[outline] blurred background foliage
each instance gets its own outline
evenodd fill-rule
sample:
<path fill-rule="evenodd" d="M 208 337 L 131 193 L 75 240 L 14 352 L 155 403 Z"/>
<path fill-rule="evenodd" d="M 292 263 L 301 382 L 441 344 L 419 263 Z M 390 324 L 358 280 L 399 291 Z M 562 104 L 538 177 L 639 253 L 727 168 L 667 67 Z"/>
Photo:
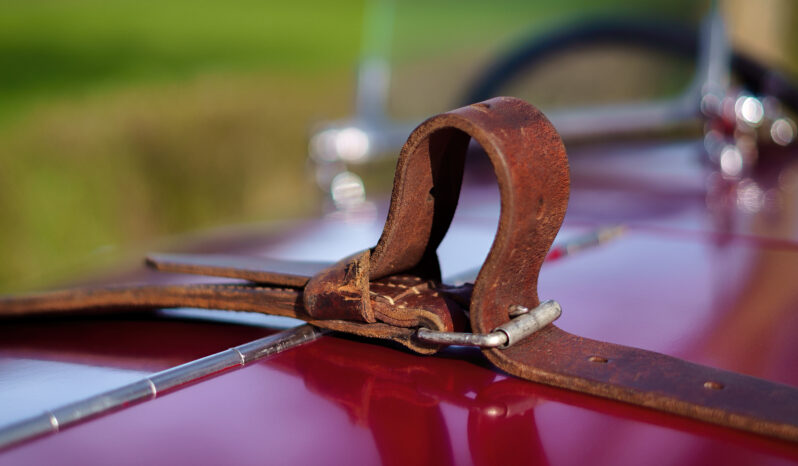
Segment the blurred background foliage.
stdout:
<path fill-rule="evenodd" d="M 0 0 L 0 291 L 25 290 L 72 277 L 87 264 L 111 260 L 115 252 L 143 248 L 155 238 L 229 224 L 261 222 L 319 214 L 322 197 L 306 167 L 307 138 L 313 123 L 351 114 L 357 59 L 362 54 L 387 53 L 393 65 L 390 103 L 394 115 L 416 119 L 453 107 L 471 76 L 513 42 L 589 16 L 650 15 L 697 23 L 707 5 L 691 1 L 565 0 L 557 2 L 399 1 L 393 7 L 391 26 L 368 20 L 369 3 L 363 0 L 274 2 L 247 0 L 216 2 L 200 0 Z M 734 41 L 787 69 L 796 61 L 795 10 L 788 1 L 773 0 L 766 2 L 729 2 L 725 9 Z M 558 66 L 536 86 L 541 99 L 552 97 L 551 86 L 570 73 L 592 73 L 603 63 L 604 72 L 598 80 L 621 90 L 596 92 L 595 81 L 581 94 L 568 91 L 567 97 L 620 95 L 642 85 L 671 93 L 690 73 L 680 69 L 666 74 L 651 61 L 631 72 L 620 72 L 604 58 L 597 62 L 576 60 L 577 71 Z"/>

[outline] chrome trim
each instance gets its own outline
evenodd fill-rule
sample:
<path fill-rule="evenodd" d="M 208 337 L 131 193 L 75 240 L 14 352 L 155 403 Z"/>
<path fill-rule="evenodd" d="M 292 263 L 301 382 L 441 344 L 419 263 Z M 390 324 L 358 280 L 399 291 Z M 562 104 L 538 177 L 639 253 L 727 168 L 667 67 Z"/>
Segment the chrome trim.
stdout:
<path fill-rule="evenodd" d="M 57 432 L 71 425 L 103 414 L 126 405 L 154 399 L 161 393 L 215 374 L 228 369 L 243 366 L 263 358 L 274 355 L 314 340 L 328 332 L 306 324 L 295 328 L 286 330 L 233 348 L 156 373 L 143 379 L 103 393 L 51 410 L 0 429 L 0 450 L 33 438 Z"/>

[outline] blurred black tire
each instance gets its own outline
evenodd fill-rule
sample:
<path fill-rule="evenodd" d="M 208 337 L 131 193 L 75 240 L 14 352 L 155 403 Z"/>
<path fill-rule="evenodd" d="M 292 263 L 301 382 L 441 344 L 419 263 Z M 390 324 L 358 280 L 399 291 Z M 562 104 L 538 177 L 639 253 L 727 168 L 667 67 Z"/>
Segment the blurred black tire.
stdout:
<path fill-rule="evenodd" d="M 698 54 L 698 30 L 678 22 L 633 19 L 619 19 L 589 20 L 526 40 L 495 61 L 484 70 L 467 90 L 462 105 L 478 102 L 500 95 L 502 90 L 512 81 L 526 73 L 531 72 L 549 58 L 581 46 L 630 45 L 695 61 Z M 798 86 L 784 74 L 737 51 L 732 51 L 731 70 L 746 89 L 756 95 L 767 95 L 775 97 L 794 112 L 798 112 Z"/>

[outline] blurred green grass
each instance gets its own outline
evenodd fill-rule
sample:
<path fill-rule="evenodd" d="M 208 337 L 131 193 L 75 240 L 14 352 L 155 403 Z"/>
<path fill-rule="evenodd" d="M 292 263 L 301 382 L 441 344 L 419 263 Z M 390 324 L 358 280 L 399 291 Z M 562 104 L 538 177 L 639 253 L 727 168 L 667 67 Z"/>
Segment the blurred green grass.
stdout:
<path fill-rule="evenodd" d="M 176 0 L 45 0 L 30 2 L 0 0 L 0 271 L 0 291 L 30 289 L 70 276 L 79 265 L 98 260 L 97 250 L 126 249 L 158 237 L 227 223 L 256 222 L 318 213 L 320 196 L 306 170 L 306 139 L 311 123 L 351 113 L 355 65 L 359 54 L 365 5 L 363 0 L 272 2 L 237 0 L 223 2 Z M 398 64 L 437 59 L 455 47 L 468 57 L 469 50 L 486 50 L 537 28 L 549 29 L 569 17 L 607 12 L 638 13 L 654 8 L 664 14 L 687 17 L 686 1 L 641 4 L 627 0 L 542 2 L 510 2 L 513 7 L 475 0 L 438 2 L 413 0 L 397 3 L 395 21 L 396 33 L 389 53 Z M 416 95 L 438 91 L 415 85 L 408 91 Z"/>
<path fill-rule="evenodd" d="M 0 0 L 0 82 L 0 118 L 22 111 L 33 103 L 76 92 L 92 92 L 126 83 L 159 82 L 188 78 L 204 72 L 245 72 L 249 70 L 270 70 L 308 76 L 353 66 L 359 53 L 364 10 L 364 0 L 275 2 L 240 0 L 224 2 L 177 0 L 160 1 L 148 0 L 72 0 L 24 2 Z M 390 51 L 393 58 L 400 61 L 493 42 L 499 43 L 518 32 L 550 27 L 552 19 L 612 12 L 630 15 L 656 9 L 662 14 L 677 16 L 684 11 L 685 1 L 657 1 L 644 5 L 624 0 L 597 2 L 574 0 L 555 3 L 514 1 L 499 5 L 475 0 L 435 2 L 413 0 L 401 2 L 395 10 L 396 37 Z"/>
<path fill-rule="evenodd" d="M 248 222 L 305 215 L 315 210 L 319 196 L 304 169 L 305 143 L 309 125 L 317 119 L 343 116 L 350 100 L 350 70 L 358 55 L 363 2 L 166 1 L 84 0 L 20 2 L 0 1 L 0 158 L 0 291 L 31 288 L 70 275 L 84 263 L 99 259 L 94 252 L 127 247 L 162 236 L 230 222 Z"/>
<path fill-rule="evenodd" d="M 256 75 L 248 76 L 216 75 L 152 87 L 133 87 L 74 101 L 67 99 L 35 111 L 10 134 L 0 134 L 0 143 L 11 156 L 0 156 L 0 249 L 3 259 L 0 282 L 9 289 L 29 288 L 70 275 L 87 262 L 98 261 L 97 250 L 124 249 L 161 236 L 229 223 L 252 222 L 306 215 L 316 210 L 319 194 L 305 171 L 304 155 L 308 121 L 319 118 L 317 107 L 346 109 L 347 95 L 326 92 L 309 77 Z M 342 76 L 335 79 L 342 87 L 347 80 Z"/>
<path fill-rule="evenodd" d="M 35 101 L 39 101 L 68 92 L 94 90 L 125 82 L 149 82 L 188 78 L 198 73 L 270 69 L 307 75 L 322 70 L 341 67 L 353 63 L 358 51 L 363 5 L 362 1 L 267 2 L 250 0 L 224 2 L 176 0 L 161 1 L 145 0 L 74 0 L 23 2 L 2 0 L 0 6 L 0 70 L 0 95 L 4 114 Z"/>

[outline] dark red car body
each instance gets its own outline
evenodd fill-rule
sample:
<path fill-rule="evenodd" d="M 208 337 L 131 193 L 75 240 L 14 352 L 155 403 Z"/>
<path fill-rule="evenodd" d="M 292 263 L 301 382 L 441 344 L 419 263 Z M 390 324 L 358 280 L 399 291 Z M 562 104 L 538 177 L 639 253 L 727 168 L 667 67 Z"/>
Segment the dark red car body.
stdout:
<path fill-rule="evenodd" d="M 394 346 L 332 334 L 240 369 L 224 372 L 172 392 L 3 451 L 0 464 L 479 464 L 777 464 L 798 462 L 798 446 L 620 403 L 516 379 L 497 370 L 477 350 L 452 348 L 434 356 L 418 356 Z M 692 141 L 654 145 L 636 143 L 570 150 L 573 189 L 568 213 L 558 241 L 608 225 L 624 225 L 624 234 L 606 244 L 546 263 L 540 275 L 540 297 L 559 300 L 564 310 L 558 325 L 567 331 L 595 339 L 644 348 L 704 364 L 798 386 L 798 172 L 795 149 L 770 154 L 750 178 L 726 181 L 701 161 L 701 147 Z M 0 401 L 4 423 L 135 379 L 276 332 L 268 319 L 229 324 L 210 311 L 205 319 L 188 318 L 183 314 L 130 315 L 11 321 L 0 326 Z M 375 244 L 384 220 L 329 218 L 287 227 L 281 236 L 230 243 L 206 243 L 206 249 L 314 260 L 332 260 Z M 445 277 L 479 266 L 491 242 L 498 216 L 498 192 L 492 184 L 476 181 L 467 186 L 451 231 L 440 252 Z M 142 280 L 190 280 L 141 271 L 127 277 Z"/>

